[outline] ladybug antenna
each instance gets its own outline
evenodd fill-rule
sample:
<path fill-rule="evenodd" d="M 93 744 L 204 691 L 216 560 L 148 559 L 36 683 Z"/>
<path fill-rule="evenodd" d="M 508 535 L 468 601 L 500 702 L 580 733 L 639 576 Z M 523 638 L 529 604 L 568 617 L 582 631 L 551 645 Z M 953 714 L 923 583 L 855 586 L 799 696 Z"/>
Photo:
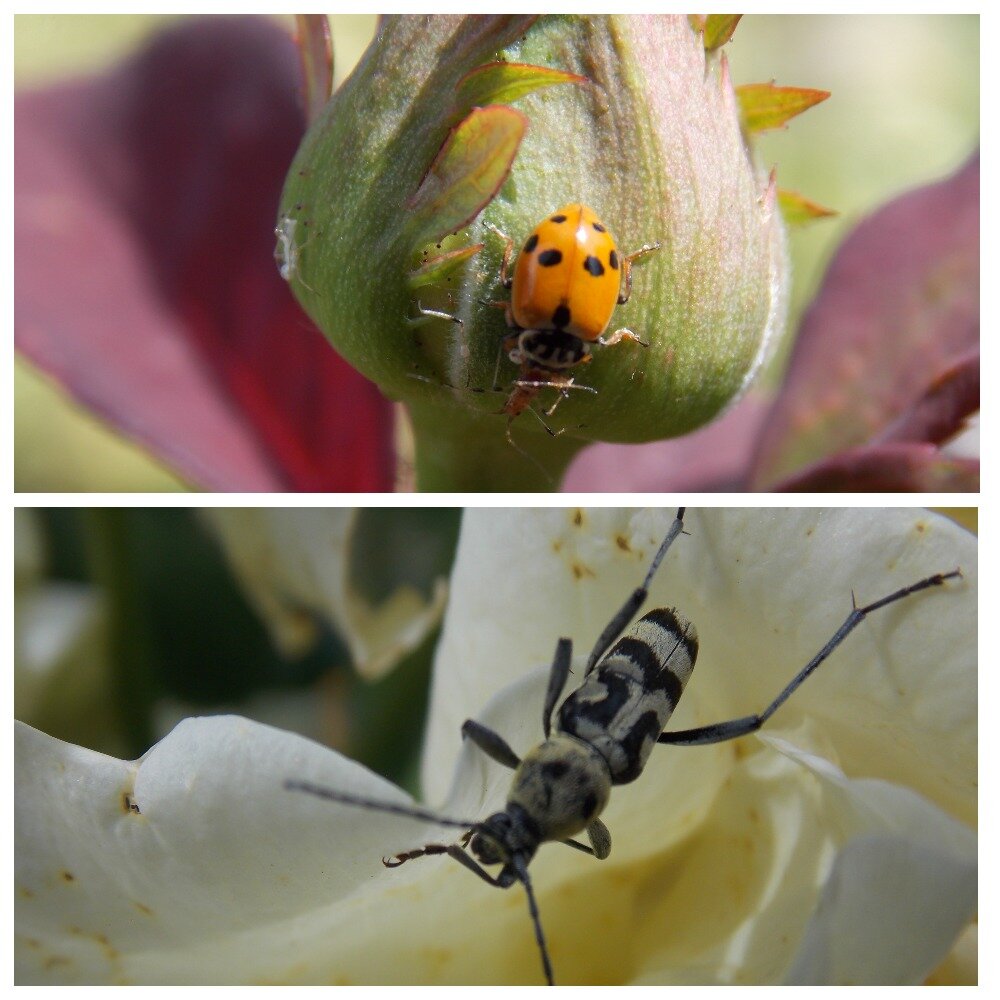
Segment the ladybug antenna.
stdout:
<path fill-rule="evenodd" d="M 539 913 L 524 855 L 515 852 L 511 860 L 518 878 L 524 886 L 528 901 L 530 913 L 534 928 L 536 940 L 540 953 L 547 984 L 551 986 L 555 985 L 551 963 L 542 927 Z"/>
<path fill-rule="evenodd" d="M 325 800 L 372 810 L 429 821 L 444 826 L 460 827 L 464 829 L 478 828 L 479 820 L 467 820 L 444 817 L 432 811 L 417 807 L 376 800 L 332 790 L 328 787 L 316 785 L 309 782 L 287 779 L 282 784 L 286 790 L 303 792 Z"/>

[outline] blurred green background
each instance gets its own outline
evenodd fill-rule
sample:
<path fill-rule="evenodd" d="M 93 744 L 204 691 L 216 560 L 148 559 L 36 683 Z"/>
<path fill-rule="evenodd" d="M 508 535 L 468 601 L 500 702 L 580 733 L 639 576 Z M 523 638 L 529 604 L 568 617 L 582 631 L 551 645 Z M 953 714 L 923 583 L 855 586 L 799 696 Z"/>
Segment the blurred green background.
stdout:
<path fill-rule="evenodd" d="M 945 176 L 964 162 L 979 141 L 979 18 L 975 15 L 800 16 L 760 15 L 744 17 L 726 51 L 734 84 L 766 81 L 831 90 L 832 98 L 792 122 L 788 130 L 764 135 L 757 144 L 763 164 L 778 164 L 778 183 L 840 212 L 836 219 L 818 222 L 790 234 L 794 277 L 790 329 L 816 290 L 830 256 L 847 231 L 865 215 L 897 193 Z M 140 450 L 68 401 L 48 380 L 19 359 L 15 368 L 15 487 L 21 491 L 71 490 L 152 491 L 186 489 L 185 485 Z M 159 16 L 110 16 L 20 15 L 15 18 L 15 81 L 18 88 L 37 86 L 103 68 L 131 52 L 170 18 Z M 337 81 L 342 80 L 363 52 L 375 29 L 374 15 L 334 15 L 332 19 Z"/>
<path fill-rule="evenodd" d="M 225 553 L 212 524 L 197 509 L 143 508 L 19 508 L 15 523 L 15 717 L 58 738 L 124 759 L 136 759 L 185 716 L 235 713 L 311 737 L 414 789 L 433 655 L 441 624 L 431 627 L 419 643 L 376 681 L 360 680 L 346 642 L 329 619 L 290 600 L 285 606 L 311 620 L 310 641 L 294 654 L 283 653 Z M 437 581 L 450 575 L 460 523 L 458 508 L 404 508 L 362 509 L 356 519 L 347 552 L 351 593 L 373 606 L 382 605 L 399 587 L 412 587 L 428 602 Z M 340 565 L 323 564 L 322 573 L 337 578 Z M 307 524 L 333 527 L 325 513 Z M 326 553 L 325 538 L 317 533 L 314 544 Z M 311 567 L 295 565 L 295 572 L 308 578 Z"/>

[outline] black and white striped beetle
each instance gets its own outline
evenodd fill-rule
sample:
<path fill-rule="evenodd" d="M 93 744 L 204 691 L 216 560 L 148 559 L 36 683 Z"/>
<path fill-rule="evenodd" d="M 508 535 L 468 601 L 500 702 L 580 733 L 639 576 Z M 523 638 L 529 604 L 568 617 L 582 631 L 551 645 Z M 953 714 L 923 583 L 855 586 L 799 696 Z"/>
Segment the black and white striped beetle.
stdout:
<path fill-rule="evenodd" d="M 689 746 L 711 744 L 741 737 L 757 731 L 868 614 L 909 595 L 962 575 L 959 570 L 932 575 L 863 607 L 855 606 L 833 636 L 761 713 L 682 731 L 663 732 L 690 676 L 699 650 L 696 627 L 675 609 L 656 608 L 639 619 L 625 636 L 621 635 L 645 601 L 651 581 L 668 549 L 683 529 L 684 508 L 680 508 L 643 581 L 606 626 L 589 655 L 581 684 L 560 705 L 553 732 L 552 716 L 571 669 L 572 640 L 559 638 L 552 662 L 542 716 L 544 740 L 521 760 L 499 734 L 472 719 L 463 724 L 462 733 L 492 759 L 515 771 L 505 808 L 481 821 L 443 817 L 432 811 L 359 797 L 301 781 L 286 780 L 285 788 L 344 804 L 411 817 L 466 830 L 460 844 L 432 844 L 382 860 L 388 868 L 425 855 L 447 854 L 494 887 L 506 888 L 518 882 L 524 885 L 546 980 L 552 986 L 555 980 L 527 867 L 542 843 L 559 842 L 603 860 L 610 855 L 612 837 L 598 816 L 608 803 L 612 786 L 633 782 L 641 773 L 656 743 Z M 585 829 L 590 845 L 571 839 Z M 496 877 L 481 865 L 503 865 Z"/>

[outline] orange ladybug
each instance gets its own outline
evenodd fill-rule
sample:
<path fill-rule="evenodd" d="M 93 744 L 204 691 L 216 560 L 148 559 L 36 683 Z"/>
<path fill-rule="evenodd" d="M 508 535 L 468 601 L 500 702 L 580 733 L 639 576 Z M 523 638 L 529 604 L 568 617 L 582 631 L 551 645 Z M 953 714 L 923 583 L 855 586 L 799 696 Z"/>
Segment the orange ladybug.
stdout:
<path fill-rule="evenodd" d="M 577 202 L 562 207 L 538 224 L 525 242 L 518 257 L 513 276 L 509 272 L 514 241 L 492 225 L 487 226 L 506 242 L 500 270 L 501 285 L 511 290 L 511 301 L 490 303 L 504 308 L 508 326 L 518 331 L 504 341 L 510 359 L 522 368 L 502 411 L 512 420 L 527 408 L 543 387 L 559 389 L 557 402 L 572 388 L 595 390 L 573 384 L 573 379 L 561 373 L 590 360 L 593 343 L 610 346 L 626 339 L 643 343 L 634 332 L 623 327 L 604 338 L 616 305 L 626 303 L 631 295 L 633 262 L 660 248 L 658 241 L 625 256 L 620 255 L 613 236 L 590 208 Z"/>

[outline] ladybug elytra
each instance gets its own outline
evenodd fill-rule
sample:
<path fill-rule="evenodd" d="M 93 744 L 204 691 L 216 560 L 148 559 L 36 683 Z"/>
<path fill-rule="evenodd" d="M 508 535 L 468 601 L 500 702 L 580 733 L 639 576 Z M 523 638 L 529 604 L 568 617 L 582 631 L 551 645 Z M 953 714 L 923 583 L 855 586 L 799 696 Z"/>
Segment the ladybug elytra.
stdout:
<path fill-rule="evenodd" d="M 492 224 L 487 226 L 506 242 L 500 272 L 501 285 L 511 290 L 511 301 L 490 303 L 504 309 L 508 326 L 517 331 L 503 342 L 511 361 L 521 367 L 502 412 L 511 420 L 525 410 L 544 387 L 559 389 L 556 404 L 545 413 L 550 414 L 570 388 L 597 390 L 575 384 L 566 371 L 590 360 L 593 343 L 610 346 L 626 339 L 643 343 L 630 329 L 621 328 L 603 337 L 617 305 L 626 303 L 631 295 L 633 262 L 660 248 L 660 243 L 647 244 L 632 254 L 620 255 L 613 236 L 590 208 L 577 202 L 562 207 L 538 224 L 525 242 L 518 257 L 513 275 L 508 274 L 514 242 Z"/>

